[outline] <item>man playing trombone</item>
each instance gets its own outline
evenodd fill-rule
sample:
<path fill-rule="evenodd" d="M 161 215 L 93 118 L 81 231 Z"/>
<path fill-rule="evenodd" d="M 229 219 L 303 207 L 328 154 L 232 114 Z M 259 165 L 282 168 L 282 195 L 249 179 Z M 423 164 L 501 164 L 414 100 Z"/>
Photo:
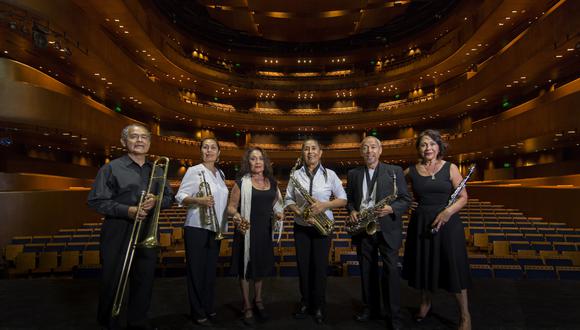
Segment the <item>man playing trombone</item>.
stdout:
<path fill-rule="evenodd" d="M 98 310 L 98 321 L 101 326 L 108 328 L 120 328 L 117 318 L 112 316 L 113 305 L 121 272 L 127 251 L 134 222 L 139 221 L 146 223 L 150 220 L 149 214 L 158 202 L 156 196 L 164 188 L 161 208 L 169 208 L 173 200 L 173 193 L 169 185 L 152 184 L 148 190 L 153 165 L 146 158 L 151 142 L 151 134 L 147 128 L 140 124 L 130 124 L 122 130 L 121 143 L 127 150 L 127 154 L 111 161 L 100 168 L 88 197 L 88 206 L 105 216 L 101 231 L 100 248 L 102 271 Z M 158 249 L 142 248 L 135 250 L 132 268 L 130 272 L 129 283 L 130 288 L 127 311 L 128 328 L 148 329 L 147 313 L 150 305 Z M 150 192 L 141 198 L 142 192 L 150 190 Z M 141 226 L 143 233 L 148 226 Z"/>

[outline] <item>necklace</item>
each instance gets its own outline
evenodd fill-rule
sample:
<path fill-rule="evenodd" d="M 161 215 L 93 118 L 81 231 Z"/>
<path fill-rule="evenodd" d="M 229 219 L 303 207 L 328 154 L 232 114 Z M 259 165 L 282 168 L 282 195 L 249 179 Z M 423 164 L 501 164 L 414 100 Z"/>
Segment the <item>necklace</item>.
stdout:
<path fill-rule="evenodd" d="M 429 170 L 426 163 L 423 165 L 425 169 L 426 172 L 431 176 L 431 180 L 435 180 L 435 175 L 437 172 L 438 163 L 436 161 L 435 164 L 434 169 L 431 173 Z"/>

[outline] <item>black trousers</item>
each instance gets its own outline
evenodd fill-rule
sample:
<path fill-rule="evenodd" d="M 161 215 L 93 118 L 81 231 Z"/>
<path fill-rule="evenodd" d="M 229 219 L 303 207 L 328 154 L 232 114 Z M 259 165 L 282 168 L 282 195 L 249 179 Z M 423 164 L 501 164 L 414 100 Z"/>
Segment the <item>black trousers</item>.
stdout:
<path fill-rule="evenodd" d="M 327 280 L 327 275 L 328 257 L 330 246 L 330 237 L 322 235 L 313 227 L 302 226 L 294 223 L 294 233 L 300 290 L 301 296 L 301 301 L 304 305 L 309 306 L 312 310 L 325 307 L 325 296 Z"/>
<path fill-rule="evenodd" d="M 191 317 L 196 320 L 205 318 L 210 314 L 214 313 L 214 295 L 217 263 L 220 249 L 221 241 L 215 239 L 216 233 L 208 230 L 199 228 L 186 226 L 184 233 L 185 246 L 187 269 L 187 281 L 188 295 L 191 312 Z"/>
<path fill-rule="evenodd" d="M 382 292 L 386 315 L 387 325 L 393 328 L 400 327 L 400 277 L 397 265 L 398 261 L 398 251 L 400 246 L 395 246 L 388 243 L 380 231 L 371 236 L 363 234 L 358 237 L 355 243 L 357 247 L 357 252 L 361 276 L 361 288 L 363 305 L 373 313 L 380 314 L 381 310 L 380 296 Z M 381 280 L 379 286 L 379 275 L 380 271 L 378 265 L 379 257 L 383 264 Z"/>
<path fill-rule="evenodd" d="M 116 290 L 126 253 L 133 223 L 125 220 L 117 219 L 105 220 L 101 230 L 100 249 L 100 256 L 102 268 L 102 272 L 98 310 L 98 323 L 103 326 L 110 326 L 118 320 L 112 320 L 111 315 Z M 129 280 L 125 295 L 128 296 L 127 315 L 127 322 L 129 326 L 142 326 L 147 324 L 147 314 L 150 306 L 158 249 L 136 248 L 129 276 Z M 146 226 L 142 226 L 143 232 Z"/>

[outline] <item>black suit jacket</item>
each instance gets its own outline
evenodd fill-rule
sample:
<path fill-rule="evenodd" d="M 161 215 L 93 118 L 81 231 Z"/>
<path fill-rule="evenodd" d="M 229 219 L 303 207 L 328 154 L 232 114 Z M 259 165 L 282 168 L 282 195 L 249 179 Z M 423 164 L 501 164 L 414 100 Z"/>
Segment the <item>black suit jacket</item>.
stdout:
<path fill-rule="evenodd" d="M 377 188 L 375 202 L 377 202 L 389 195 L 393 194 L 393 174 L 396 174 L 397 198 L 391 205 L 394 213 L 378 219 L 382 234 L 388 244 L 393 248 L 398 249 L 401 243 L 402 235 L 402 215 L 406 212 L 410 205 L 411 199 L 408 193 L 407 184 L 401 167 L 380 162 L 378 166 Z M 346 206 L 349 212 L 358 211 L 363 197 L 362 192 L 362 184 L 365 179 L 366 166 L 362 166 L 353 169 L 348 172 L 347 181 L 347 191 L 348 201 Z"/>

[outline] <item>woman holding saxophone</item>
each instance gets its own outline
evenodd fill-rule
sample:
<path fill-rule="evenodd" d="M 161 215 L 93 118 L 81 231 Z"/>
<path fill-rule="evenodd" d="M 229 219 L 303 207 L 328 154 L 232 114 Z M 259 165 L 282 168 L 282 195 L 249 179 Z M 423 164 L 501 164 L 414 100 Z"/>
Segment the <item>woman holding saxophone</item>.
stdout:
<path fill-rule="evenodd" d="M 328 222 L 333 223 L 333 215 L 331 209 L 344 206 L 347 201 L 345 191 L 340 180 L 334 171 L 324 168 L 321 164 L 322 150 L 318 141 L 314 139 L 306 139 L 302 146 L 301 167 L 292 171 L 290 180 L 287 187 L 285 202 L 285 206 L 295 213 L 294 233 L 301 295 L 301 302 L 293 316 L 297 319 L 306 318 L 309 313 L 314 313 L 314 319 L 319 324 L 324 322 L 325 314 L 325 300 L 326 276 L 331 238 L 329 236 L 332 226 L 325 225 Z M 336 198 L 330 202 L 331 194 Z"/>
<path fill-rule="evenodd" d="M 262 299 L 262 279 L 270 275 L 274 265 L 274 257 L 272 243 L 272 218 L 282 221 L 284 217 L 280 193 L 273 175 L 272 167 L 266 153 L 260 148 L 255 147 L 245 150 L 238 178 L 232 190 L 228 206 L 228 214 L 232 216 L 236 228 L 232 248 L 231 273 L 240 278 L 240 286 L 243 298 L 243 323 L 249 325 L 255 324 L 253 312 L 263 321 L 268 318 Z M 254 301 L 250 301 L 250 280 L 254 281 Z"/>
<path fill-rule="evenodd" d="M 176 199 L 181 206 L 189 207 L 184 227 L 184 234 L 187 268 L 187 274 L 188 294 L 193 322 L 202 326 L 211 326 L 216 317 L 216 313 L 214 309 L 214 289 L 217 264 L 221 241 L 221 234 L 227 229 L 227 218 L 225 214 L 228 196 L 228 190 L 224 181 L 224 174 L 217 167 L 220 151 L 219 142 L 213 138 L 206 138 L 201 143 L 200 150 L 202 163 L 189 168 L 182 180 Z"/>

